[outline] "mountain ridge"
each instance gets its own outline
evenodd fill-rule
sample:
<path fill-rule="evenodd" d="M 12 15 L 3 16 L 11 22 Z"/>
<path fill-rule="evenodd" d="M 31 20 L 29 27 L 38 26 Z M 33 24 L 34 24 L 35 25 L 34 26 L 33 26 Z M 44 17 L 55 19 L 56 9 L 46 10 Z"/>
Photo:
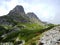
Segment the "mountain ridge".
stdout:
<path fill-rule="evenodd" d="M 36 23 L 39 24 L 39 23 L 43 24 L 40 19 L 38 18 L 36 14 L 34 14 L 33 12 L 29 12 L 27 14 L 25 13 L 23 6 L 19 5 L 16 6 L 15 8 L 12 9 L 7 15 L 5 15 L 5 17 L 3 16 L 1 17 L 1 19 L 0 19 L 1 20 L 0 22 L 3 22 L 4 23 L 3 21 L 5 21 L 6 22 L 6 20 L 9 20 L 7 19 L 8 16 L 10 18 L 18 22 L 31 22 L 31 23 Z M 3 19 L 1 20 L 1 19 Z M 2 20 L 4 20 L 2 21 Z M 3 17 L 3 18 L 2 17 Z"/>

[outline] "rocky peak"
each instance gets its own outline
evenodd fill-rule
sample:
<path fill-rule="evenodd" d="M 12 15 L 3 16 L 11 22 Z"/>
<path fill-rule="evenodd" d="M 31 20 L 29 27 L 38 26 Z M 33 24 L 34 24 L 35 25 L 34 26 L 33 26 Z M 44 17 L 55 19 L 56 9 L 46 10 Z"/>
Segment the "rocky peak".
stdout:
<path fill-rule="evenodd" d="M 15 14 L 25 14 L 23 6 L 19 5 L 18 4 L 15 8 L 10 11 L 8 15 Z"/>
<path fill-rule="evenodd" d="M 33 18 L 37 18 L 37 17 L 33 12 L 29 12 L 28 14 L 27 12 L 27 16 L 31 17 L 29 18 L 35 17 Z"/>
<path fill-rule="evenodd" d="M 28 15 L 27 16 L 30 20 L 30 21 L 35 23 L 42 24 L 40 19 L 39 19 L 35 13 L 31 12 L 30 12 L 26 14 Z"/>
<path fill-rule="evenodd" d="M 20 12 L 24 13 L 24 9 L 23 6 L 18 5 L 12 10 L 15 11 L 16 11 L 20 13 Z"/>

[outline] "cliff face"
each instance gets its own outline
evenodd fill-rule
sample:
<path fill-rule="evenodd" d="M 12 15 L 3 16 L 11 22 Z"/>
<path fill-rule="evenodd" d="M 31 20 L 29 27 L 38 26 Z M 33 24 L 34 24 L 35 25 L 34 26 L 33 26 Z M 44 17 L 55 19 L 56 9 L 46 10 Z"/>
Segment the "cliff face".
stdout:
<path fill-rule="evenodd" d="M 58 27 L 55 27 L 46 32 L 43 33 L 43 37 L 40 39 L 40 43 L 43 45 L 60 45 L 60 26 L 56 26 Z"/>
<path fill-rule="evenodd" d="M 21 14 L 25 14 L 25 12 L 23 6 L 17 5 L 14 9 L 10 11 L 8 15 L 12 15 L 16 14 L 20 15 Z"/>

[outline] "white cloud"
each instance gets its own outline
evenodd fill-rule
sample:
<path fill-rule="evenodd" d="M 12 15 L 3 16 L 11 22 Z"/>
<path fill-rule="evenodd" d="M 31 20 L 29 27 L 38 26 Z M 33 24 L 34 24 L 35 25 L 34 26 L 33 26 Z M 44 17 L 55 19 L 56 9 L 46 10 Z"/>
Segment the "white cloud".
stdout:
<path fill-rule="evenodd" d="M 1 7 L 0 8 L 0 16 L 5 15 L 8 13 L 7 10 Z"/>

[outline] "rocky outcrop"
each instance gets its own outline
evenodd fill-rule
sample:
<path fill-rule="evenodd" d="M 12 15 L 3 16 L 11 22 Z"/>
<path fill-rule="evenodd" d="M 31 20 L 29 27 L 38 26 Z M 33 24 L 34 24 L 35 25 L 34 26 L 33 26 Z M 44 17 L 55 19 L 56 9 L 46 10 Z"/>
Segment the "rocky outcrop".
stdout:
<path fill-rule="evenodd" d="M 30 12 L 26 14 L 30 21 L 36 23 L 38 23 L 42 24 L 42 21 L 37 17 L 35 13 L 31 12 Z"/>
<path fill-rule="evenodd" d="M 30 18 L 37 18 L 38 20 L 38 18 L 33 12 L 29 12 L 28 14 L 27 12 L 27 16 Z"/>
<path fill-rule="evenodd" d="M 23 6 L 17 5 L 14 9 L 10 11 L 8 15 L 15 15 L 18 14 L 16 15 L 25 14 L 25 12 Z"/>
<path fill-rule="evenodd" d="M 56 26 L 58 27 L 55 27 L 48 31 L 43 33 L 42 39 L 41 37 L 39 41 L 40 41 L 40 44 L 38 45 L 60 45 L 60 26 Z"/>

